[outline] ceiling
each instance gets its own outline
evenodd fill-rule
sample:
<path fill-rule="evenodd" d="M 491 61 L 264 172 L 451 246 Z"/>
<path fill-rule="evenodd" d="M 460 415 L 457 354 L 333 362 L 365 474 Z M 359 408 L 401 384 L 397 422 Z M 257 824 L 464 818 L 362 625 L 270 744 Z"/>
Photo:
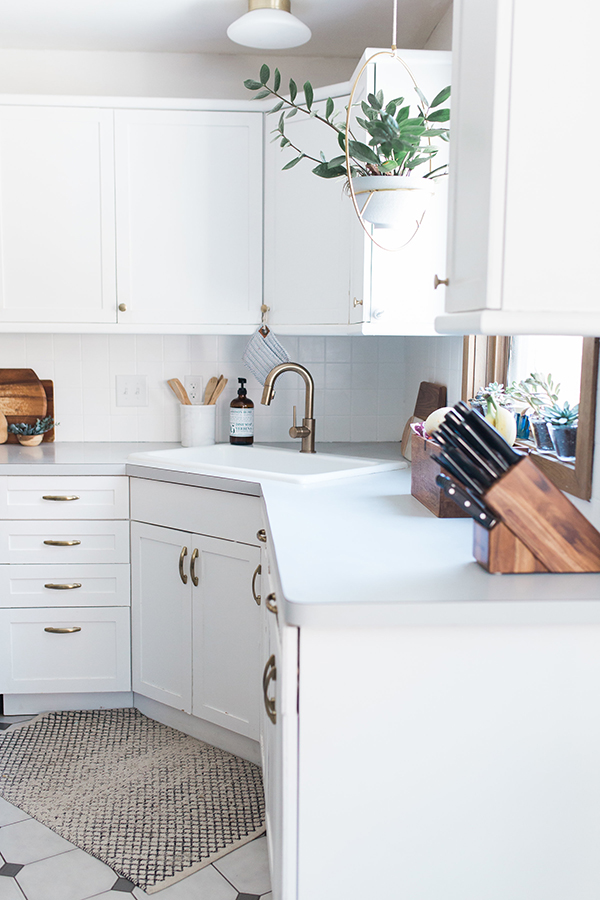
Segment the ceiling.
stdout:
<path fill-rule="evenodd" d="M 265 51 L 252 51 L 232 43 L 226 36 L 227 25 L 247 11 L 247 0 L 0 0 L 0 49 L 178 52 L 244 54 L 255 52 L 263 56 Z M 291 55 L 359 58 L 366 46 L 390 46 L 392 42 L 392 0 L 292 0 L 292 12 L 312 29 L 313 37 L 308 44 L 286 53 Z M 451 0 L 398 0 L 398 47 L 421 48 L 451 3 Z"/>

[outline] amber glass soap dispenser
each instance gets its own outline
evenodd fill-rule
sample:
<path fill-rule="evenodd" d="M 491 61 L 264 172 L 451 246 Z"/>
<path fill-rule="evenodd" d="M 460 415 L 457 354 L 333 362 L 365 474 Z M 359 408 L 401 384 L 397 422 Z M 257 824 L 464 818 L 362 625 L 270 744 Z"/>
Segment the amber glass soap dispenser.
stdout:
<path fill-rule="evenodd" d="M 247 379 L 243 378 L 237 378 L 240 385 L 238 392 L 238 396 L 231 401 L 230 408 L 230 443 L 237 445 L 248 445 L 253 444 L 254 434 L 254 404 L 247 396 L 245 385 Z"/>

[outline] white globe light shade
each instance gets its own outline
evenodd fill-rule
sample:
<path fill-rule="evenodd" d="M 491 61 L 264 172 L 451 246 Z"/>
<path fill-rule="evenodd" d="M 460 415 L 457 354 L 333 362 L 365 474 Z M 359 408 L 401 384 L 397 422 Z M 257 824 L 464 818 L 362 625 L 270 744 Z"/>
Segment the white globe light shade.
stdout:
<path fill-rule="evenodd" d="M 282 10 L 264 8 L 266 9 L 256 9 L 245 14 L 231 24 L 227 30 L 227 35 L 232 41 L 245 46 L 261 49 L 284 49 L 299 46 L 309 41 L 312 35 L 310 29 L 298 19 L 290 13 Z"/>

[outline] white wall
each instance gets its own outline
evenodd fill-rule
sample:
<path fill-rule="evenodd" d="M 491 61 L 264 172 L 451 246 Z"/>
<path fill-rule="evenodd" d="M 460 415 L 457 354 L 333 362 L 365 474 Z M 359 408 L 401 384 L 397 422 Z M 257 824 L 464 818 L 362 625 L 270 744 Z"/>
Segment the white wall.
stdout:
<path fill-rule="evenodd" d="M 237 389 L 237 377 L 247 377 L 249 395 L 255 404 L 257 441 L 288 441 L 293 405 L 303 410 L 302 381 L 291 373 L 280 378 L 275 399 L 269 408 L 260 405 L 261 388 L 240 360 L 248 338 L 240 336 L 80 335 L 0 334 L 0 358 L 2 367 L 31 367 L 40 377 L 54 380 L 58 441 L 148 441 L 179 440 L 179 407 L 165 380 L 199 374 L 206 381 L 213 375 L 224 374 L 230 381 L 218 404 L 218 440 L 228 440 L 228 406 Z M 434 380 L 448 385 L 451 403 L 459 399 L 462 358 L 462 338 L 286 337 L 280 339 L 293 359 L 306 365 L 316 381 L 315 406 L 319 441 L 399 441 L 406 420 L 412 413 L 420 380 Z M 143 374 L 148 377 L 149 403 L 147 407 L 120 407 L 116 405 L 116 375 Z"/>

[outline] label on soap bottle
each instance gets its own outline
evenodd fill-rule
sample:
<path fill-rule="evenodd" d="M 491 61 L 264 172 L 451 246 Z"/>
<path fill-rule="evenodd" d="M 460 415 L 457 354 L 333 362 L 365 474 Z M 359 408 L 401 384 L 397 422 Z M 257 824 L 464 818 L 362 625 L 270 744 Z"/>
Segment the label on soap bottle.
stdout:
<path fill-rule="evenodd" d="M 253 420 L 254 412 L 253 408 L 231 408 L 230 413 L 230 436 L 235 437 L 253 437 Z"/>

